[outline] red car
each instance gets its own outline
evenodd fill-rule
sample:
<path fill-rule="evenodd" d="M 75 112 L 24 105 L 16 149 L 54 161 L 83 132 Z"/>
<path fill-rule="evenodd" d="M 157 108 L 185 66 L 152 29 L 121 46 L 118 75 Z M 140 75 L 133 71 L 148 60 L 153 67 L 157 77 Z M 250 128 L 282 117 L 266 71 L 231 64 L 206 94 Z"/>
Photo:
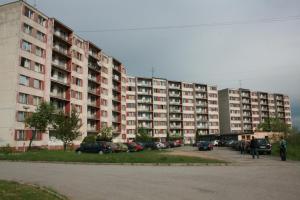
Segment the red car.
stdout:
<path fill-rule="evenodd" d="M 141 151 L 144 149 L 143 146 L 137 143 L 133 142 L 129 143 L 127 143 L 128 149 L 130 152 L 134 152 Z"/>

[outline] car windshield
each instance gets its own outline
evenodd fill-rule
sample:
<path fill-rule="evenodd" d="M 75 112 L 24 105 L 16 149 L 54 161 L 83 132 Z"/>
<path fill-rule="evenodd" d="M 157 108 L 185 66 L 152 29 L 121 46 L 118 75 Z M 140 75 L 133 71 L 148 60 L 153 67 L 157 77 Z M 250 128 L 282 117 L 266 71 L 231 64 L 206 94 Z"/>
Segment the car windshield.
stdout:
<path fill-rule="evenodd" d="M 264 139 L 259 139 L 258 142 L 258 144 L 262 145 L 266 145 L 267 143 L 268 142 Z"/>
<path fill-rule="evenodd" d="M 203 144 L 206 145 L 210 143 L 207 141 L 200 141 L 200 144 Z"/>

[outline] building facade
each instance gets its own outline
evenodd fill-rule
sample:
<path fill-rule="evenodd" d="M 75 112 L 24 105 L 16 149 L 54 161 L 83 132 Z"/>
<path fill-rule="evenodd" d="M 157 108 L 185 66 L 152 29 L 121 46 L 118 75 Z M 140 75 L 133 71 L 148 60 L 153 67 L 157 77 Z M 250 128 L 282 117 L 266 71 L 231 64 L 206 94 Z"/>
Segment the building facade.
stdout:
<path fill-rule="evenodd" d="M 272 118 L 278 118 L 287 124 L 292 126 L 291 117 L 290 99 L 287 95 L 279 94 L 274 94 L 263 92 L 252 91 L 248 89 L 243 89 L 224 89 L 219 91 L 220 124 L 220 128 L 221 134 L 237 134 L 252 133 L 256 131 L 259 124 L 267 119 Z"/>
<path fill-rule="evenodd" d="M 139 132 L 142 127 L 148 134 L 161 141 L 166 140 L 167 136 L 172 137 L 182 137 L 185 143 L 191 143 L 195 141 L 196 134 L 202 135 L 219 134 L 219 120 L 218 97 L 217 87 L 203 84 L 199 84 L 175 81 L 171 81 L 159 78 L 131 77 L 128 77 L 127 96 L 127 134 L 129 138 Z"/>
<path fill-rule="evenodd" d="M 0 90 L 4 96 L 0 98 L 0 145 L 8 144 L 18 147 L 27 146 L 34 130 L 25 126 L 24 121 L 29 114 L 35 111 L 37 105 L 44 101 L 51 102 L 56 109 L 68 113 L 74 108 L 79 112 L 82 123 L 81 131 L 83 135 L 74 143 L 79 143 L 85 135 L 97 134 L 102 127 L 112 127 L 115 140 L 123 142 L 127 141 L 126 134 L 126 70 L 122 63 L 110 56 L 105 55 L 102 50 L 91 42 L 83 39 L 76 35 L 73 30 L 54 18 L 50 18 L 23 1 L 18 1 L 0 6 L 1 18 L 1 23 L 0 35 L 1 40 L 0 47 L 1 54 L 0 75 L 1 83 Z M 47 134 L 38 132 L 34 145 L 42 145 L 51 146 L 62 145 L 51 136 L 51 132 Z"/>

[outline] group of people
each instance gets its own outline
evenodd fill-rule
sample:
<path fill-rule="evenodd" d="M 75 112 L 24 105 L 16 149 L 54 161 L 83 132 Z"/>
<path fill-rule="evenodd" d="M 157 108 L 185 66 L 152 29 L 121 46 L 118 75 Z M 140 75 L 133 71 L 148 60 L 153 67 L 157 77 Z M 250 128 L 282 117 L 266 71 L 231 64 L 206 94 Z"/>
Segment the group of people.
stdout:
<path fill-rule="evenodd" d="M 250 153 L 251 153 L 253 159 L 255 159 L 255 155 L 256 156 L 258 160 L 259 156 L 258 147 L 258 143 L 257 138 L 256 140 L 254 136 L 252 136 L 252 138 L 249 144 L 250 149 Z M 280 151 L 280 157 L 282 161 L 286 161 L 287 148 L 287 144 L 286 139 L 285 141 L 283 137 L 281 137 L 279 145 Z M 241 154 L 244 154 L 246 150 L 246 146 L 247 144 L 245 140 L 242 140 L 240 144 L 240 150 Z"/>

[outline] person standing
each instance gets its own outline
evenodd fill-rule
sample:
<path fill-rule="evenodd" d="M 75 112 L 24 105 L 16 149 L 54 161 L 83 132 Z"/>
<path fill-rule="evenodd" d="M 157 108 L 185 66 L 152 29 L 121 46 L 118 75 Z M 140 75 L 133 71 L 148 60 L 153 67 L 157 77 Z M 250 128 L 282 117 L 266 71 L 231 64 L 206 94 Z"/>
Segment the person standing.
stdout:
<path fill-rule="evenodd" d="M 280 145 L 280 156 L 282 161 L 286 161 L 287 146 L 287 144 L 286 140 L 284 140 L 283 136 L 281 136 Z"/>
<path fill-rule="evenodd" d="M 241 140 L 240 145 L 240 152 L 241 154 L 245 154 L 245 144 L 246 146 L 245 140 Z"/>
<path fill-rule="evenodd" d="M 256 154 L 258 160 L 259 156 L 257 149 L 258 143 L 256 139 L 255 139 L 253 135 L 252 138 L 250 142 L 250 146 L 251 154 L 253 159 L 254 159 Z"/>

